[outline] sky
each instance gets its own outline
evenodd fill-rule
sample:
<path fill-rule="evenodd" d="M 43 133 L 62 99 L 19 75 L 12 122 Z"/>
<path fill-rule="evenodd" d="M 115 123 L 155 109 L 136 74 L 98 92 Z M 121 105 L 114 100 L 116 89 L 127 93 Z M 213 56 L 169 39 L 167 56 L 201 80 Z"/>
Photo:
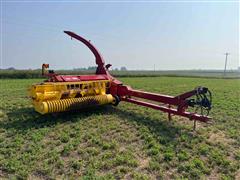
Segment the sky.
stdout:
<path fill-rule="evenodd" d="M 177 70 L 200 69 L 223 69 L 225 61 L 224 53 L 229 51 L 227 69 L 236 69 L 239 65 L 239 3 L 235 1 L 219 1 L 189 2 L 185 1 L 179 2 L 174 1 L 170 2 L 112 2 L 69 2 L 19 1 L 1 1 L 1 68 L 14 67 L 20 69 L 30 69 L 41 68 L 41 63 L 50 63 L 50 69 L 67 69 L 87 67 L 95 65 L 95 59 L 91 52 L 82 44 L 63 33 L 64 30 L 72 31 L 84 37 L 92 42 L 99 50 L 104 58 L 106 63 L 111 63 L 113 68 L 119 68 L 126 65 L 127 69 L 136 70 L 158 70 Z"/>

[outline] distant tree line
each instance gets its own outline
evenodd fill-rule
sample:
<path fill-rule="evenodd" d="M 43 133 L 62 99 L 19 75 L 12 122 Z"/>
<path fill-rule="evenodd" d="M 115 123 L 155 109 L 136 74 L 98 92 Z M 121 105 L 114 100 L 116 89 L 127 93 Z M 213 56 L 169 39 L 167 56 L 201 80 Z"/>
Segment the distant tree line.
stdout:
<path fill-rule="evenodd" d="M 79 68 L 75 68 L 72 70 L 76 71 L 80 71 L 91 70 L 96 70 L 97 68 L 97 66 L 90 66 L 86 68 L 85 67 Z"/>
<path fill-rule="evenodd" d="M 119 69 L 116 68 L 111 70 L 111 74 L 116 77 L 155 77 L 159 76 L 184 77 L 207 77 L 222 78 L 223 76 L 223 72 L 219 70 L 178 70 L 162 71 L 158 71 L 136 70 L 129 70 L 128 71 L 126 67 L 122 67 Z M 41 75 L 41 69 L 30 70 L 17 70 L 13 68 L 10 68 L 6 69 L 0 69 L 0 79 L 10 79 L 8 78 L 17 79 L 21 79 L 40 78 L 46 78 Z M 91 74 L 95 74 L 96 68 L 96 66 L 91 66 L 87 68 L 76 68 L 72 70 L 56 70 L 55 72 L 56 74 L 67 75 L 80 75 Z M 227 71 L 227 78 L 240 78 L 240 74 L 238 70 Z"/>
<path fill-rule="evenodd" d="M 25 79 L 32 78 L 44 78 L 41 73 L 41 69 L 37 69 L 33 70 L 30 69 L 26 70 L 18 70 L 12 67 L 5 69 L 0 69 L 0 79 L 13 78 Z M 56 74 L 71 75 L 79 75 L 90 74 L 94 74 L 96 71 L 97 67 L 95 66 L 90 66 L 86 68 L 75 68 L 72 70 L 56 70 L 55 72 Z M 120 69 L 121 71 L 125 71 L 127 70 L 126 67 L 121 67 Z M 118 69 L 117 71 L 119 71 Z"/>

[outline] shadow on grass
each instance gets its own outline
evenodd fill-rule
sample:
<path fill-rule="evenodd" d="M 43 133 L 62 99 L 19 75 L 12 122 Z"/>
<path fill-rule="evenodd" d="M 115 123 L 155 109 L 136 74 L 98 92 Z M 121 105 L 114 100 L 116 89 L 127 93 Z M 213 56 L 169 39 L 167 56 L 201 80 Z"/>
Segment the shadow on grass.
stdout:
<path fill-rule="evenodd" d="M 103 114 L 107 111 L 108 107 L 102 106 L 104 107 L 95 107 L 91 109 L 85 109 L 77 111 L 59 113 L 42 115 L 36 112 L 35 112 L 33 108 L 21 108 L 7 113 L 7 120 L 1 121 L 0 122 L 0 128 L 7 129 L 13 129 L 17 131 L 19 132 L 17 133 L 24 133 L 30 129 L 35 129 L 55 126 L 57 124 L 75 122 L 86 119 L 88 117 L 92 116 L 93 114 L 98 115 Z"/>
<path fill-rule="evenodd" d="M 102 106 L 98 107 L 95 107 L 91 109 L 85 109 L 73 112 L 65 112 L 56 114 L 52 114 L 42 115 L 34 111 L 33 108 L 25 108 L 17 109 L 14 111 L 7 113 L 8 120 L 4 121 L 0 121 L 0 128 L 7 129 L 13 129 L 20 133 L 24 134 L 30 129 L 35 129 L 55 126 L 56 124 L 76 122 L 83 120 L 93 115 L 109 114 L 113 114 L 117 115 L 121 119 L 123 119 L 128 121 L 137 123 L 140 127 L 144 126 L 148 128 L 151 132 L 157 136 L 162 136 L 164 140 L 167 144 L 168 139 L 170 141 L 180 134 L 182 132 L 182 128 L 171 122 L 167 121 L 167 119 L 158 119 L 150 117 L 141 113 L 142 114 L 129 110 L 124 110 L 110 106 Z"/>
<path fill-rule="evenodd" d="M 168 121 L 167 118 L 158 119 L 150 117 L 141 113 L 140 114 L 136 112 L 128 110 L 116 109 L 116 112 L 115 112 L 121 119 L 125 119 L 130 122 L 134 122 L 141 127 L 145 126 L 146 127 L 150 130 L 151 134 L 154 134 L 157 138 L 158 136 L 162 144 L 165 144 L 172 141 L 174 139 L 179 136 L 180 133 L 183 132 L 183 127 L 176 126 L 178 125 L 176 124 Z"/>

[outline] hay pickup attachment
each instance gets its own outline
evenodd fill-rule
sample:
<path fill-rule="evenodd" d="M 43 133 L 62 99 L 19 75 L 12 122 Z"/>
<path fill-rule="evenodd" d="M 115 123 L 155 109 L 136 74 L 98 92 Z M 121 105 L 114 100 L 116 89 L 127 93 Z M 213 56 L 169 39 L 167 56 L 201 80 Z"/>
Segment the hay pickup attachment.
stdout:
<path fill-rule="evenodd" d="M 51 70 L 47 71 L 49 64 L 42 64 L 42 74 L 48 77 L 46 81 L 37 84 L 33 84 L 30 90 L 30 95 L 32 99 L 35 110 L 41 114 L 54 113 L 73 110 L 78 110 L 83 108 L 106 104 L 118 105 L 122 101 L 131 103 L 142 106 L 148 107 L 168 113 L 169 120 L 171 120 L 172 115 L 178 115 L 194 120 L 194 128 L 196 121 L 207 122 L 210 118 L 208 115 L 211 108 L 211 92 L 205 87 L 198 87 L 188 92 L 186 92 L 177 96 L 171 96 L 137 90 L 132 89 L 130 86 L 125 85 L 110 74 L 108 70 L 111 64 L 105 65 L 105 61 L 99 52 L 91 42 L 74 33 L 69 31 L 63 31 L 73 38 L 80 41 L 88 47 L 95 56 L 97 67 L 95 75 L 59 75 Z M 191 107 L 193 112 L 186 111 L 188 107 Z"/>

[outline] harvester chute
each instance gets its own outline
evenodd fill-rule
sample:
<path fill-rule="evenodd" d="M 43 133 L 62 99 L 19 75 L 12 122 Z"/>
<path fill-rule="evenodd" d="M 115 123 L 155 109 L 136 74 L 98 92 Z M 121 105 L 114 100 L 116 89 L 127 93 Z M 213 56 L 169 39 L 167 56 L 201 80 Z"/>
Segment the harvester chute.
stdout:
<path fill-rule="evenodd" d="M 59 75 L 52 71 L 45 72 L 49 65 L 47 64 L 43 64 L 43 74 L 49 78 L 45 81 L 37 84 L 33 84 L 30 90 L 30 95 L 33 101 L 33 104 L 36 111 L 42 114 L 61 112 L 81 109 L 87 107 L 91 107 L 99 105 L 108 104 L 116 105 L 121 101 L 135 104 L 155 109 L 168 113 L 169 121 L 173 115 L 177 115 L 185 117 L 191 120 L 197 121 L 207 122 L 211 119 L 208 115 L 212 105 L 211 98 L 212 100 L 211 92 L 205 87 L 198 87 L 192 90 L 176 96 L 172 96 L 135 90 L 115 78 L 109 73 L 108 69 L 111 65 L 109 64 L 105 65 L 105 61 L 95 46 L 91 44 L 91 42 L 72 32 L 68 31 L 63 31 L 73 38 L 79 40 L 89 48 L 95 57 L 97 67 L 95 75 Z M 195 107 L 196 112 L 190 112 L 186 110 L 190 107 Z M 200 114 L 196 113 L 200 108 Z"/>

